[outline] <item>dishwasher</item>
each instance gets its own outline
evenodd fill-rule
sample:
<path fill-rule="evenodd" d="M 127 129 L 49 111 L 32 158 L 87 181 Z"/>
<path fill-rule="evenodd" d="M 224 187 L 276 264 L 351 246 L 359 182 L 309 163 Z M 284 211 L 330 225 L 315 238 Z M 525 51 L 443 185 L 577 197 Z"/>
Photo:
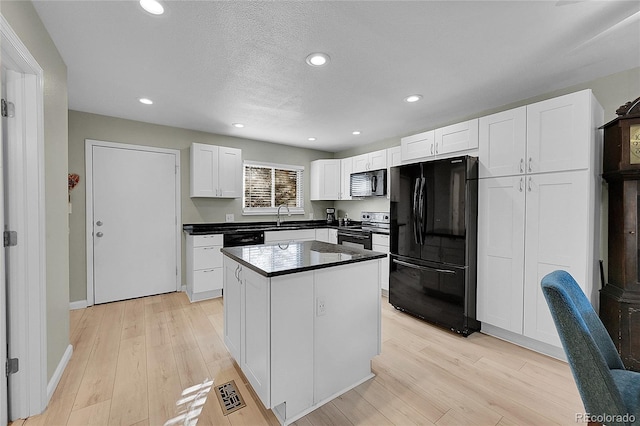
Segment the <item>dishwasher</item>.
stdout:
<path fill-rule="evenodd" d="M 264 231 L 260 230 L 242 230 L 240 229 L 231 233 L 225 233 L 223 236 L 223 247 L 233 247 L 251 245 L 255 245 L 264 244 Z"/>

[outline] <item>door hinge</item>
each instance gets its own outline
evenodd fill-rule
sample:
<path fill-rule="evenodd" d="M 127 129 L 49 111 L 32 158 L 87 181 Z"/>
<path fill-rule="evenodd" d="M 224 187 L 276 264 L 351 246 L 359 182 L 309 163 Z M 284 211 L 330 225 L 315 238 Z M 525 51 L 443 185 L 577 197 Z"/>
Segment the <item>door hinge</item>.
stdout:
<path fill-rule="evenodd" d="M 6 376 L 17 373 L 19 370 L 19 359 L 17 358 L 11 358 L 6 360 L 5 368 L 5 372 Z"/>
<path fill-rule="evenodd" d="M 15 231 L 3 231 L 3 247 L 17 246 L 17 232 Z"/>
<path fill-rule="evenodd" d="M 0 115 L 3 117 L 7 117 L 11 118 L 14 117 L 15 113 L 15 106 L 12 102 L 8 102 L 4 99 L 1 99 L 0 104 L 1 102 Z"/>

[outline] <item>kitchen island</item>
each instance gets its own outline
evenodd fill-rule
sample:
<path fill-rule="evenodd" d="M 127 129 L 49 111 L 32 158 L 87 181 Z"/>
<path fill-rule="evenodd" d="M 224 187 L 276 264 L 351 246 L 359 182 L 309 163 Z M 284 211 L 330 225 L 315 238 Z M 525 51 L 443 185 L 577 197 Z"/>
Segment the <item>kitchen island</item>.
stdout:
<path fill-rule="evenodd" d="M 381 351 L 380 262 L 387 254 L 316 241 L 297 242 L 224 248 L 224 342 L 266 408 L 271 409 L 282 424 L 289 424 L 329 401 L 372 377 L 371 359 Z"/>

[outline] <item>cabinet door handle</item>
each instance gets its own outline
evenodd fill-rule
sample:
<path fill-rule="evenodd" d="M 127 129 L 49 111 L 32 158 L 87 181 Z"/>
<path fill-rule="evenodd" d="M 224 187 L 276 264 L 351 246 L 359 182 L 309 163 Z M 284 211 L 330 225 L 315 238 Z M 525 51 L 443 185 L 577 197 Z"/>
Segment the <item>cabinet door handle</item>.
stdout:
<path fill-rule="evenodd" d="M 524 158 L 521 158 L 520 161 L 520 173 L 524 173 Z"/>
<path fill-rule="evenodd" d="M 529 177 L 528 184 L 528 191 L 531 192 L 532 190 L 532 179 L 533 178 Z"/>
<path fill-rule="evenodd" d="M 523 192 L 523 184 L 524 178 L 521 177 L 520 179 L 519 188 L 519 192 Z"/>
<path fill-rule="evenodd" d="M 434 153 L 434 144 L 431 144 L 431 155 L 435 154 Z"/>
<path fill-rule="evenodd" d="M 531 172 L 532 172 L 532 157 L 529 157 L 528 166 L 528 171 Z"/>
<path fill-rule="evenodd" d="M 436 141 L 435 146 L 435 153 L 438 154 L 438 144 Z"/>

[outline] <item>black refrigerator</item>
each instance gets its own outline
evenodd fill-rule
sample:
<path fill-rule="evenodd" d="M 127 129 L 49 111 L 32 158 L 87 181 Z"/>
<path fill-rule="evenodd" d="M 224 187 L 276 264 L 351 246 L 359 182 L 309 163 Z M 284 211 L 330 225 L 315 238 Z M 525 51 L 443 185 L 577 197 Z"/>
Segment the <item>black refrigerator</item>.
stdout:
<path fill-rule="evenodd" d="M 390 237 L 390 253 L 389 302 L 397 309 L 466 336 L 480 329 L 480 322 L 476 320 L 476 288 L 478 185 L 478 162 L 476 157 L 464 156 L 399 166 L 391 168 Z"/>

